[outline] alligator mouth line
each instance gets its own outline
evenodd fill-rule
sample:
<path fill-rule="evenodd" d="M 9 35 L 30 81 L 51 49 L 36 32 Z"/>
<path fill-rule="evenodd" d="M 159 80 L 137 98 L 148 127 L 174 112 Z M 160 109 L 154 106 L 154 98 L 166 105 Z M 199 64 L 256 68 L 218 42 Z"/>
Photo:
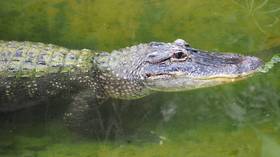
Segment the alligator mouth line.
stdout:
<path fill-rule="evenodd" d="M 150 79 L 154 79 L 167 78 L 175 77 L 175 74 L 169 73 L 163 73 L 153 74 L 149 73 L 145 75 L 147 76 L 146 77 Z"/>
<path fill-rule="evenodd" d="M 243 73 L 235 75 L 231 75 L 217 76 L 211 76 L 207 77 L 195 78 L 198 80 L 213 80 L 220 81 L 231 82 L 245 79 L 253 75 L 257 70 L 255 70 L 245 73 Z"/>
<path fill-rule="evenodd" d="M 254 74 L 257 70 L 253 70 L 255 71 L 249 71 L 251 72 L 244 73 L 233 75 L 219 75 L 204 77 L 197 77 L 187 76 L 190 79 L 197 80 L 203 80 L 216 81 L 231 82 L 235 81 L 242 80 L 249 77 Z M 146 74 L 147 78 L 155 80 L 156 79 L 162 79 L 176 77 L 182 77 L 186 76 L 183 72 L 174 72 L 172 73 L 164 73 L 152 74 L 150 73 Z"/>

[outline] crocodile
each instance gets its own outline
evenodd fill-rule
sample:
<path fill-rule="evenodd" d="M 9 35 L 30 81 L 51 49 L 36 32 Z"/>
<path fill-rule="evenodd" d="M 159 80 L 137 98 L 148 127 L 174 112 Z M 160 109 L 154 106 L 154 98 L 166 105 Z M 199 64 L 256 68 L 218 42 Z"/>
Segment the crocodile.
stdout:
<path fill-rule="evenodd" d="M 86 112 L 92 104 L 101 103 L 108 98 L 129 100 L 141 98 L 155 92 L 164 92 L 181 91 L 214 86 L 237 81 L 248 77 L 255 73 L 263 64 L 262 60 L 256 57 L 230 53 L 210 52 L 194 48 L 188 43 L 182 39 L 178 39 L 173 42 L 153 42 L 141 44 L 112 51 L 111 53 L 105 52 L 98 52 L 87 49 L 77 50 L 69 49 L 59 46 L 37 42 L 0 41 L 0 111 L 5 112 L 14 111 L 38 104 L 52 97 L 71 98 L 71 102 L 68 110 L 65 115 L 74 118 L 81 117 L 82 113 Z"/>

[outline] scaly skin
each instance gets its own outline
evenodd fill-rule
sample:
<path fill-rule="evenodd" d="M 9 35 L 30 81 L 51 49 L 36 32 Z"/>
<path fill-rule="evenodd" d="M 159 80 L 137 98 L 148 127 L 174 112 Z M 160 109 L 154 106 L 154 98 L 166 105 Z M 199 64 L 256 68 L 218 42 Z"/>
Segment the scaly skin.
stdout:
<path fill-rule="evenodd" d="M 93 88 L 94 84 L 92 80 L 94 73 L 91 73 L 92 65 L 92 59 L 95 54 L 94 52 L 85 49 L 81 50 L 71 50 L 61 47 L 49 44 L 49 45 L 41 43 L 29 42 L 20 42 L 12 41 L 8 42 L 0 41 L 0 110 L 5 111 L 10 110 L 14 110 L 36 104 L 35 102 L 46 98 L 49 96 L 53 96 L 62 93 L 72 93 L 83 88 Z M 27 103 L 20 103 L 25 102 Z"/>
<path fill-rule="evenodd" d="M 38 104 L 47 99 L 54 96 L 64 97 L 71 96 L 72 101 L 65 115 L 66 121 L 72 126 L 77 127 L 84 122 L 88 115 L 93 115 L 89 113 L 91 106 L 99 103 L 106 98 L 127 99 L 135 99 L 143 97 L 155 91 L 176 91 L 187 90 L 218 85 L 236 81 L 247 77 L 256 72 L 258 68 L 262 66 L 262 61 L 255 57 L 226 53 L 211 53 L 193 48 L 182 39 L 178 39 L 173 43 L 154 42 L 133 46 L 111 52 L 96 53 L 89 50 L 70 50 L 59 46 L 30 42 L 17 42 L 13 41 L 9 42 L 0 41 L 0 111 L 13 111 L 30 106 Z"/>
<path fill-rule="evenodd" d="M 69 72 L 74 71 L 78 69 L 82 72 L 88 72 L 91 68 L 92 65 L 91 60 L 95 54 L 91 51 L 86 49 L 80 50 L 70 50 L 65 48 L 50 44 L 37 43 L 33 42 L 23 42 L 9 41 L 11 42 L 0 41 L 0 76 L 5 77 L 15 77 L 13 76 L 22 77 L 40 77 L 47 74 L 54 73 L 65 73 Z"/>

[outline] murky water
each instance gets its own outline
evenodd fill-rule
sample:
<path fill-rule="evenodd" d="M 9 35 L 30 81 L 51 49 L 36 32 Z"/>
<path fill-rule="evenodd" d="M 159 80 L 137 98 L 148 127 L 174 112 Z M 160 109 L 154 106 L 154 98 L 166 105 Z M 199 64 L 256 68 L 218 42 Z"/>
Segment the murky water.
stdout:
<path fill-rule="evenodd" d="M 14 113 L 1 113 L 0 140 L 0 157 L 56 157 L 71 156 L 75 157 L 96 156 L 103 157 L 146 156 L 163 157 L 167 156 L 210 157 L 279 157 L 280 153 L 280 65 L 275 63 L 280 61 L 277 56 L 280 52 L 280 2 L 276 0 L 230 0 L 226 1 L 210 0 L 199 1 L 195 0 L 142 0 L 138 1 L 122 0 L 10 0 L 0 2 L 0 40 L 38 41 L 55 44 L 71 48 L 86 48 L 109 51 L 143 42 L 158 41 L 172 41 L 178 38 L 186 39 L 193 47 L 214 51 L 229 51 L 258 56 L 268 62 L 262 72 L 244 81 L 216 87 L 178 93 L 162 93 L 154 94 L 143 99 L 131 101 L 114 101 L 102 106 L 96 111 L 102 120 L 102 128 L 99 122 L 93 127 L 91 136 L 71 132 L 64 125 L 61 118 L 67 105 L 58 101 L 51 105 L 44 105 Z"/>

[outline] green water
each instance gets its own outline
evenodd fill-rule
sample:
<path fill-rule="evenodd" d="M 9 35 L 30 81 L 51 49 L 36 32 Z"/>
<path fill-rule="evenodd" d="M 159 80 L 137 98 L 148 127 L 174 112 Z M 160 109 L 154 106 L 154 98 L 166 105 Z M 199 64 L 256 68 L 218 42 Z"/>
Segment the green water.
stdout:
<path fill-rule="evenodd" d="M 10 114 L 1 114 L 0 120 L 0 157 L 7 157 L 106 157 L 223 157 L 280 157 L 280 64 L 275 64 L 280 59 L 276 57 L 272 61 L 268 62 L 266 70 L 246 80 L 222 86 L 178 93 L 158 93 L 139 100 L 127 102 L 115 102 L 105 105 L 98 111 L 105 123 L 102 129 L 97 124 L 95 134 L 87 136 L 69 131 L 64 125 L 61 120 L 65 106 L 58 103 L 48 106 L 41 106 Z M 172 41 L 178 38 L 186 39 L 192 46 L 197 48 L 216 51 L 229 51 L 258 56 L 266 61 L 280 53 L 280 0 L 229 0 L 225 1 L 215 0 L 99 0 L 11 0 L 7 1 L 0 0 L 0 40 L 37 41 L 55 44 L 71 48 L 86 48 L 109 51 L 143 42 L 158 41 Z"/>
<path fill-rule="evenodd" d="M 258 71 L 261 72 L 265 73 L 269 72 L 270 69 L 274 67 L 275 64 L 280 63 L 280 53 L 275 55 L 269 60 L 271 61 L 266 62 L 263 67 L 259 68 Z"/>

